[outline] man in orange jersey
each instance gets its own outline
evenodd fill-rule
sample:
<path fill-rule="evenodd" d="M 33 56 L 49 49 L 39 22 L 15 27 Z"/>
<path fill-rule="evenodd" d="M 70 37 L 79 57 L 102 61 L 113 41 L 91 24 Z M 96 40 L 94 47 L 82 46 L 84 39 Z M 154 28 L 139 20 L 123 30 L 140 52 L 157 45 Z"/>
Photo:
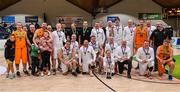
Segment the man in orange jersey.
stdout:
<path fill-rule="evenodd" d="M 20 62 L 22 59 L 23 65 L 23 72 L 27 75 L 29 75 L 29 72 L 27 70 L 27 44 L 30 45 L 30 43 L 27 37 L 27 36 L 26 32 L 21 28 L 23 27 L 21 23 L 19 22 L 16 24 L 17 30 L 13 33 L 15 37 L 15 61 L 17 73 L 16 72 L 17 76 L 20 76 L 19 67 Z"/>
<path fill-rule="evenodd" d="M 144 26 L 144 20 L 140 20 L 139 22 L 139 26 L 135 29 L 135 50 L 136 50 L 141 47 L 143 46 L 144 41 L 148 39 L 148 31 L 146 26 Z"/>
<path fill-rule="evenodd" d="M 43 22 L 45 23 L 42 23 L 41 28 L 36 30 L 35 34 L 34 35 L 33 40 L 34 44 L 38 47 L 38 40 L 44 35 L 44 31 L 48 31 L 47 28 L 47 23 Z M 49 37 L 51 38 L 50 41 L 52 38 L 52 36 Z"/>
<path fill-rule="evenodd" d="M 135 46 L 135 54 L 136 52 L 139 48 L 143 46 L 144 41 L 148 39 L 148 30 L 146 26 L 144 24 L 144 20 L 139 20 L 139 26 L 136 27 L 134 35 L 134 42 L 135 40 L 134 46 L 135 44 L 134 48 Z M 135 68 L 138 69 L 139 69 L 139 65 Z"/>
<path fill-rule="evenodd" d="M 173 80 L 172 74 L 174 70 L 175 64 L 174 66 L 173 57 L 173 49 L 174 48 L 170 47 L 169 42 L 170 44 L 169 40 L 164 40 L 163 45 L 162 45 L 158 47 L 156 57 L 158 61 L 158 71 L 160 76 L 162 77 L 162 75 L 166 72 L 165 69 L 165 65 L 167 64 L 168 65 L 170 70 L 168 74 L 169 74 L 168 78 L 169 80 Z"/>

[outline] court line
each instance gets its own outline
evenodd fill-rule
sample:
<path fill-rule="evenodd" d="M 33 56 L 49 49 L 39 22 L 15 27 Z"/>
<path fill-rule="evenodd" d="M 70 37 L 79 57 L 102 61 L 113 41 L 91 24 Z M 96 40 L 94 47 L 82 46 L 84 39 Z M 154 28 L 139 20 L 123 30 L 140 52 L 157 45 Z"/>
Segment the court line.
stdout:
<path fill-rule="evenodd" d="M 176 83 L 164 82 L 152 81 L 145 80 L 132 78 L 130 79 L 138 81 L 153 83 L 164 84 L 180 84 L 180 83 Z M 118 74 L 120 76 L 125 77 L 127 76 L 125 76 Z"/>
<path fill-rule="evenodd" d="M 93 72 L 94 76 L 102 83 L 107 87 L 114 92 L 115 92 L 117 91 L 108 85 L 103 81 Z"/>

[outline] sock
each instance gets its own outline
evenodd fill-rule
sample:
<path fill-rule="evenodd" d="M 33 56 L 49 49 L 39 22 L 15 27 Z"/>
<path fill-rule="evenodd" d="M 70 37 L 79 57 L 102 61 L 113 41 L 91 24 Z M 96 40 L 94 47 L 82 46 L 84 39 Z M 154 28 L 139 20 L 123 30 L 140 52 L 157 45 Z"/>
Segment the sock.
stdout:
<path fill-rule="evenodd" d="M 153 69 L 153 67 L 150 67 L 149 70 L 151 73 Z"/>

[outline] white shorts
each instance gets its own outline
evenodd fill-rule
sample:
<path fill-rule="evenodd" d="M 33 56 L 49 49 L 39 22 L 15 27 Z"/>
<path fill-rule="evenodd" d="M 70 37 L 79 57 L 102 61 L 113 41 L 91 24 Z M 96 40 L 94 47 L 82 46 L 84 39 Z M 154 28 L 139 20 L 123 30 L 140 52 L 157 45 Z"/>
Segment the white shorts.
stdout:
<path fill-rule="evenodd" d="M 61 63 L 62 73 L 64 73 L 68 72 L 69 68 L 68 66 L 63 63 Z M 70 63 L 71 63 L 71 62 L 70 61 Z"/>
<path fill-rule="evenodd" d="M 58 54 L 61 49 L 62 48 L 58 48 L 54 47 L 53 54 L 53 59 L 58 59 Z"/>
<path fill-rule="evenodd" d="M 144 64 L 143 63 L 139 63 L 139 71 L 140 75 L 145 75 L 147 68 L 148 67 L 153 67 L 154 65 L 154 60 L 153 62 L 149 62 Z"/>
<path fill-rule="evenodd" d="M 103 65 L 105 72 L 108 72 L 108 69 L 109 67 L 106 62 L 103 62 Z M 110 68 L 111 72 L 114 73 L 114 71 L 115 63 L 111 63 Z"/>
<path fill-rule="evenodd" d="M 88 60 L 90 61 L 82 62 L 82 68 L 83 72 L 89 72 L 89 65 L 92 65 L 93 60 Z"/>

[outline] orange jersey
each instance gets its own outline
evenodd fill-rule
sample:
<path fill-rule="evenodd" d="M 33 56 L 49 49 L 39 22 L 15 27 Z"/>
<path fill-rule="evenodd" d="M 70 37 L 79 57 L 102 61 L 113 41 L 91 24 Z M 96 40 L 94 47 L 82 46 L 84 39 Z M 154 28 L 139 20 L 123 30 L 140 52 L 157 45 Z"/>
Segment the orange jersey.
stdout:
<path fill-rule="evenodd" d="M 26 47 L 26 32 L 24 31 L 17 31 L 19 30 L 15 31 L 13 34 L 15 35 L 15 48 L 22 48 Z"/>
<path fill-rule="evenodd" d="M 135 31 L 135 42 L 136 50 L 141 47 L 143 46 L 144 41 L 148 39 L 148 31 L 147 27 L 143 27 L 142 29 L 139 27 L 137 27 Z"/>
<path fill-rule="evenodd" d="M 169 59 L 171 54 L 171 50 L 174 50 L 169 46 L 166 50 L 162 44 L 161 47 L 160 45 L 158 52 L 159 50 L 158 56 L 160 59 L 165 60 Z M 158 60 L 158 72 L 161 74 L 165 73 L 165 68 L 163 64 L 163 63 Z M 169 65 L 171 61 L 170 61 L 166 63 L 168 64 Z"/>

